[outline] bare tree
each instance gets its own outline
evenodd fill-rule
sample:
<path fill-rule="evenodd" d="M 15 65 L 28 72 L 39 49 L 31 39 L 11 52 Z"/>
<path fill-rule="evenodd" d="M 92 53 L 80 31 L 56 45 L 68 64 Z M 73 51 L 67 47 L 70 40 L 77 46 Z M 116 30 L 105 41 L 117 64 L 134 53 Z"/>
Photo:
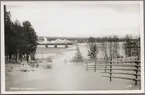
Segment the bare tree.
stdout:
<path fill-rule="evenodd" d="M 113 37 L 114 41 L 113 46 L 113 58 L 118 58 L 119 56 L 118 50 L 119 46 L 119 39 L 115 34 Z"/>
<path fill-rule="evenodd" d="M 105 67 L 105 71 L 106 73 L 107 62 L 108 58 L 107 47 L 107 41 L 103 41 L 105 42 L 102 42 L 101 47 L 101 51 L 103 51 L 104 55 L 105 65 L 106 63 Z"/>

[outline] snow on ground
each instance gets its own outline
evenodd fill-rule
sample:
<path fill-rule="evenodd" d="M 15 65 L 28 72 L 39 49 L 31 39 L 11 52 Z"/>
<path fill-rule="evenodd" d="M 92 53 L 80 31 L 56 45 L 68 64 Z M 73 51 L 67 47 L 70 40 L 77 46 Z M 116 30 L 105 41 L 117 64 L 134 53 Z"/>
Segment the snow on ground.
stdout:
<path fill-rule="evenodd" d="M 84 63 L 78 63 L 80 64 L 68 62 L 74 56 L 75 52 L 76 52 L 74 48 L 62 49 L 52 49 L 50 48 L 46 50 L 44 49 L 40 49 L 40 51 L 37 51 L 37 55 L 41 53 L 45 55 L 48 54 L 54 54 L 58 56 L 54 56 L 52 62 L 52 68 L 50 69 L 44 69 L 44 67 L 40 65 L 47 64 L 43 61 L 39 63 L 39 68 L 34 68 L 33 67 L 34 71 L 26 72 L 21 72 L 20 69 L 20 65 L 18 64 L 8 64 L 6 66 L 7 70 L 6 77 L 6 90 L 30 90 L 43 91 L 45 90 L 50 91 L 56 90 L 54 91 L 60 90 L 58 91 L 72 90 L 70 91 L 77 90 L 120 90 L 135 89 L 139 89 L 139 87 L 137 86 L 131 86 L 135 83 L 127 80 L 113 79 L 111 83 L 108 78 L 101 77 L 102 75 L 100 70 L 95 71 L 97 72 L 91 71 L 86 71 L 86 67 Z M 80 47 L 83 54 L 84 56 L 86 53 L 86 49 L 82 47 Z M 7 69 L 11 68 L 11 70 L 10 71 Z M 64 60 L 67 60 L 67 62 L 64 62 Z"/>

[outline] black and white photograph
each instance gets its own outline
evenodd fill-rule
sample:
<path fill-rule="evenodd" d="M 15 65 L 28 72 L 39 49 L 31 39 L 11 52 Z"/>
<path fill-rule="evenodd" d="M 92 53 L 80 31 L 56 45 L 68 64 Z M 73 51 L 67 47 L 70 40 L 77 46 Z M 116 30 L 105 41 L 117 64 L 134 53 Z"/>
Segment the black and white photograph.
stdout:
<path fill-rule="evenodd" d="M 1 92 L 8 94 L 19 94 L 21 93 L 26 94 L 33 93 L 31 94 L 50 93 L 113 93 L 144 93 L 144 41 L 143 18 L 143 1 L 2 1 L 1 4 L 1 65 Z"/>

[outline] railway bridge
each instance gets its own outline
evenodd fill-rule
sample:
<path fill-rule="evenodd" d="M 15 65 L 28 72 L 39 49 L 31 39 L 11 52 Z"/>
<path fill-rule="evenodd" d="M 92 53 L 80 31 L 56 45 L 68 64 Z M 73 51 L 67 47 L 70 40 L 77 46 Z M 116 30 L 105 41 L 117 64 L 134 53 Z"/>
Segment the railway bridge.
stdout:
<path fill-rule="evenodd" d="M 57 48 L 60 44 L 62 46 L 63 44 L 65 48 L 68 48 L 69 45 L 73 45 L 74 44 L 70 42 L 68 43 L 38 43 L 38 45 L 43 45 L 47 48 L 51 45 L 52 46 L 53 44 L 54 48 Z"/>
<path fill-rule="evenodd" d="M 56 48 L 61 45 L 62 47 L 64 45 L 65 48 L 68 48 L 69 45 L 73 45 L 73 42 L 71 41 L 59 39 L 56 39 L 52 41 L 48 41 L 47 37 L 39 37 L 37 44 L 38 43 L 37 45 L 42 45 L 46 47 L 47 48 L 50 46 L 54 46 L 54 48 Z"/>

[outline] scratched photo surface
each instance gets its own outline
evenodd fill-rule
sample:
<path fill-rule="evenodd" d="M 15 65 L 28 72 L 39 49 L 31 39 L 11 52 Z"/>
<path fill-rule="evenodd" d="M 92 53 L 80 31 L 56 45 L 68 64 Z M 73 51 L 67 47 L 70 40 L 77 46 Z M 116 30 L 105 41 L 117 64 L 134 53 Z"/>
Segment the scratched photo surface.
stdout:
<path fill-rule="evenodd" d="M 51 2 L 33 2 L 5 3 L 4 8 L 4 16 L 5 58 L 5 90 L 8 91 L 79 91 L 118 90 L 141 90 L 141 44 L 141 25 L 142 27 L 141 18 L 141 10 L 140 3 L 109 3 L 105 2 L 100 3 L 96 1 L 97 2 L 70 2 Z"/>

